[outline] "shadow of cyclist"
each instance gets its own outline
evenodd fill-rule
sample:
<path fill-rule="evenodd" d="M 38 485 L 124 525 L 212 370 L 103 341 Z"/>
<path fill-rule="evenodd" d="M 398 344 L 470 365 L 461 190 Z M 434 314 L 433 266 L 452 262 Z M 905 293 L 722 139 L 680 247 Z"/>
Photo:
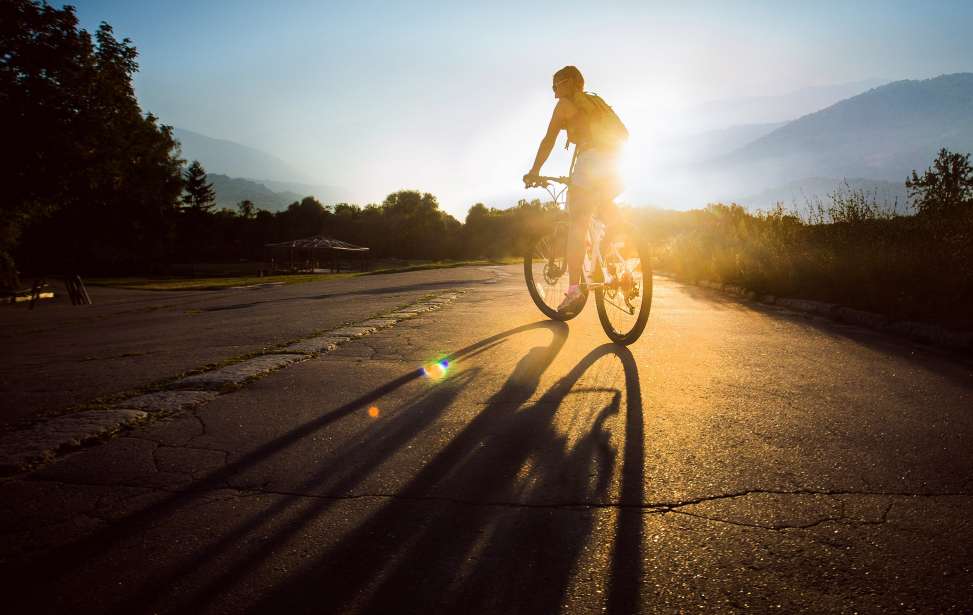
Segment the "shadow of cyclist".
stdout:
<path fill-rule="evenodd" d="M 608 344 L 592 351 L 536 401 L 528 404 L 523 394 L 512 399 L 509 389 L 493 396 L 485 408 L 398 493 L 308 567 L 275 589 L 255 610 L 279 612 L 330 611 L 397 612 L 465 611 L 546 613 L 562 609 L 578 558 L 591 539 L 597 513 L 591 507 L 618 507 L 606 606 L 615 613 L 635 609 L 641 572 L 641 505 L 644 479 L 642 402 L 636 364 L 627 348 Z M 608 355 L 618 359 L 624 372 L 625 391 L 611 386 L 576 386 L 585 374 Z M 621 411 L 623 398 L 625 417 L 621 472 L 616 472 L 617 457 L 608 422 Z M 507 383 L 516 381 L 517 369 Z M 617 500 L 611 496 L 617 483 Z"/>

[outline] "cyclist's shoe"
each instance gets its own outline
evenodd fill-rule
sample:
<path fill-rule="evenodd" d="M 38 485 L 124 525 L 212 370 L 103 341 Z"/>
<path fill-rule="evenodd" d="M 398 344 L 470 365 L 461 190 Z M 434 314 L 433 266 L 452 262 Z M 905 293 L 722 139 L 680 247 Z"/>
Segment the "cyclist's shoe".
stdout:
<path fill-rule="evenodd" d="M 565 298 L 558 307 L 557 311 L 562 314 L 567 315 L 576 315 L 583 308 L 585 301 L 585 297 L 579 285 L 570 286 L 568 292 L 565 293 Z"/>

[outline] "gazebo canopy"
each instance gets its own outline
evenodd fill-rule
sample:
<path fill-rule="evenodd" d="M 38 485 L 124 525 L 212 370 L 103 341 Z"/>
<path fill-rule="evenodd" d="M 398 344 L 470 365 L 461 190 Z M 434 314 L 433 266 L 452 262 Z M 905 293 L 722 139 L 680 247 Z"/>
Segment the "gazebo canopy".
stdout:
<path fill-rule="evenodd" d="M 336 239 L 320 235 L 311 237 L 281 242 L 266 244 L 266 248 L 287 248 L 309 250 L 331 250 L 347 252 L 368 252 L 369 248 L 356 245 Z"/>

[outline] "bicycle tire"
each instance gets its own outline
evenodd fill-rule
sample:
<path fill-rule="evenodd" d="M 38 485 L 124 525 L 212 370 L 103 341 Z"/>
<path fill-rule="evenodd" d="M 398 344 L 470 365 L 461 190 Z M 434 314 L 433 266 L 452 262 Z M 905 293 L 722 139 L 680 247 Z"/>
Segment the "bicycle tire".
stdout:
<path fill-rule="evenodd" d="M 638 312 L 631 324 L 623 326 L 621 331 L 612 321 L 608 308 L 614 308 L 612 297 L 605 297 L 612 292 L 601 288 L 595 289 L 595 300 L 600 322 L 604 331 L 611 341 L 623 345 L 629 345 L 635 342 L 641 335 L 645 329 L 651 308 L 652 294 L 652 271 L 649 246 L 646 242 L 630 236 L 631 231 L 627 230 L 623 232 L 627 241 L 633 242 L 641 273 L 640 286 L 640 303 L 638 307 Z"/>
<path fill-rule="evenodd" d="M 561 275 L 556 279 L 564 281 L 564 291 L 567 287 L 567 278 L 566 257 L 561 246 L 565 239 L 557 237 L 557 231 L 555 230 L 538 237 L 530 243 L 530 248 L 524 256 L 524 274 L 528 291 L 534 303 L 543 314 L 552 320 L 563 321 L 569 320 L 580 314 L 586 304 L 588 292 L 584 292 L 585 300 L 580 309 L 574 314 L 564 314 L 557 311 L 557 306 L 563 297 L 560 287 L 556 286 L 545 288 L 538 288 L 537 267 L 544 267 L 548 264 L 542 261 L 554 259 L 560 262 L 557 266 L 561 269 Z M 544 273 L 539 276 L 544 281 Z M 557 251 L 551 254 L 551 250 Z"/>

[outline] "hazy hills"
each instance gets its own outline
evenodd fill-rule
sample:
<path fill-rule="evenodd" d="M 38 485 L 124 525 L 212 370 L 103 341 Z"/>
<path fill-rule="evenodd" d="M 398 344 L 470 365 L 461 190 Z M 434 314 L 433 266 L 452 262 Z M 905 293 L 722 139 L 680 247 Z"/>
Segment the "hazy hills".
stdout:
<path fill-rule="evenodd" d="M 858 177 L 902 183 L 911 170 L 927 168 L 941 146 L 964 153 L 973 151 L 973 73 L 960 73 L 919 81 L 900 81 L 876 88 L 790 122 L 727 155 L 714 159 L 703 166 L 704 170 L 727 173 L 768 187 L 808 177 Z"/>
<path fill-rule="evenodd" d="M 657 145 L 664 150 L 667 164 L 693 163 L 712 158 L 729 154 L 785 125 L 787 122 L 775 122 L 737 125 L 674 137 L 661 142 Z"/>
<path fill-rule="evenodd" d="M 699 125 L 710 129 L 736 125 L 776 123 L 787 122 L 829 106 L 837 102 L 857 95 L 888 82 L 881 79 L 867 79 L 867 80 L 803 88 L 786 94 L 773 96 L 745 97 L 717 100 L 698 105 L 691 110 L 692 114 L 698 118 Z"/>
<path fill-rule="evenodd" d="M 275 211 L 285 209 L 289 204 L 306 196 L 313 196 L 324 203 L 337 202 L 345 198 L 345 190 L 334 186 L 310 184 L 299 182 L 303 175 L 281 159 L 266 152 L 231 141 L 213 138 L 180 128 L 174 128 L 173 133 L 181 145 L 182 157 L 188 161 L 199 160 L 207 172 L 216 192 L 217 207 L 233 207 L 242 200 L 251 200 L 259 208 Z"/>
<path fill-rule="evenodd" d="M 230 177 L 226 175 L 214 173 L 208 173 L 208 179 L 213 184 L 216 194 L 216 207 L 234 209 L 239 202 L 245 200 L 251 200 L 257 208 L 273 211 L 285 210 L 289 204 L 298 201 L 306 195 L 299 192 L 283 191 L 273 191 L 262 183 L 247 179 Z"/>
<path fill-rule="evenodd" d="M 173 135 L 180 142 L 183 156 L 187 161 L 199 160 L 209 173 L 221 174 L 234 177 L 265 178 L 288 181 L 301 178 L 301 174 L 281 159 L 266 152 L 231 141 L 213 138 L 180 128 L 173 128 Z"/>

